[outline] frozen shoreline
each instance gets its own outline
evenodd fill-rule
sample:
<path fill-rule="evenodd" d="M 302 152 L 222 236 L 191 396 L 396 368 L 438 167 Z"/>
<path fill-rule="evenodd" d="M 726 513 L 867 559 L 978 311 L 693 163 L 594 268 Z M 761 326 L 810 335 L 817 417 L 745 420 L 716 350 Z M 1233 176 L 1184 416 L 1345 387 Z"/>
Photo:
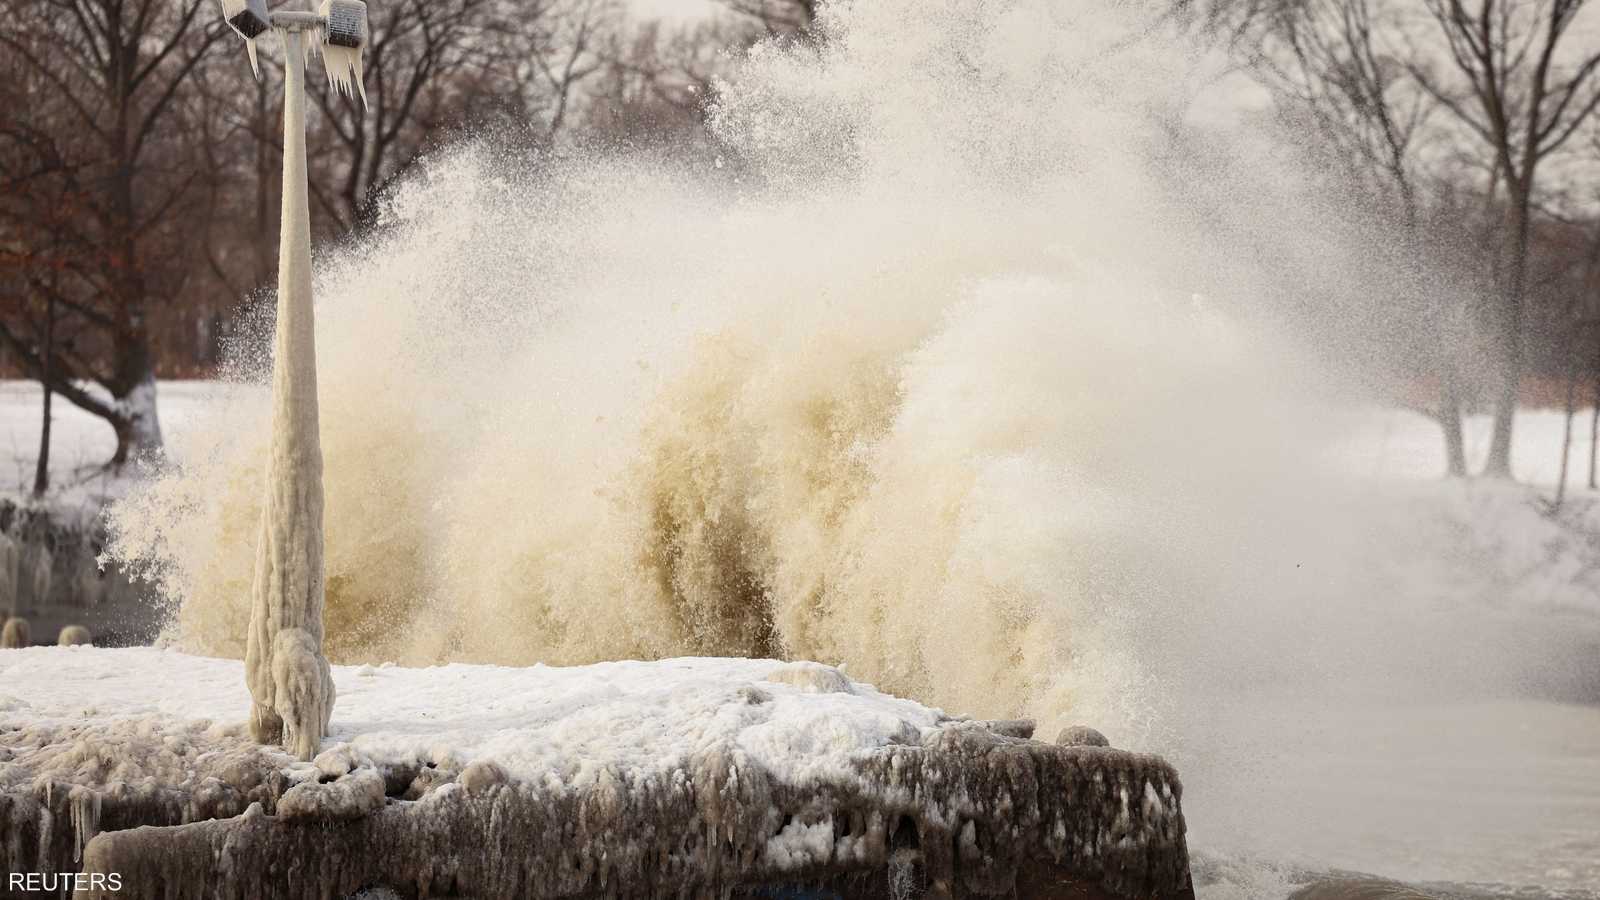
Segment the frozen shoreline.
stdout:
<path fill-rule="evenodd" d="M 1189 896 L 1180 785 L 1173 770 L 1157 758 L 1098 747 L 1058 746 L 1017 736 L 1020 726 L 959 720 L 846 680 L 832 667 L 765 660 L 695 659 L 613 663 L 567 669 L 336 667 L 340 696 L 331 734 L 315 763 L 302 763 L 243 736 L 244 688 L 240 663 L 152 649 L 38 648 L 0 652 L 0 842 L 15 863 L 55 871 L 118 872 L 137 897 L 200 890 L 243 896 L 344 896 L 374 886 L 497 897 L 590 895 L 645 896 L 884 875 L 898 866 L 969 889 L 1064 876 L 1116 896 Z M 256 882 L 261 871 L 285 873 L 272 890 Z"/>

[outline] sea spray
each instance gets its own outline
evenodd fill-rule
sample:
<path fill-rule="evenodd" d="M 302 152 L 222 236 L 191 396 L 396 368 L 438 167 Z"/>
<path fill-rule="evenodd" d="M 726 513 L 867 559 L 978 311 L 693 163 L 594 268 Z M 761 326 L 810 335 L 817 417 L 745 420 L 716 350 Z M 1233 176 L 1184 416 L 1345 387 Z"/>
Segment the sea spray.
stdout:
<path fill-rule="evenodd" d="M 823 50 L 763 48 L 722 91 L 713 126 L 742 174 L 736 183 L 643 160 L 587 157 L 516 173 L 481 146 L 438 157 L 393 197 L 382 236 L 329 267 L 319 288 L 327 494 L 327 651 L 337 660 L 572 662 L 691 653 L 782 655 L 848 663 L 853 675 L 961 712 L 1100 723 L 1122 744 L 1152 722 L 1150 673 L 1132 641 L 1152 615 L 1171 619 L 1227 585 L 1225 548 L 1247 543 L 1311 436 L 1291 388 L 1297 378 L 1248 325 L 1264 297 L 1202 294 L 1216 279 L 1206 234 L 1169 215 L 1179 188 L 1152 158 L 1164 139 L 1162 74 L 1177 81 L 1186 59 L 1141 22 L 1045 3 L 939 4 L 894 14 L 876 3 L 829 12 Z M 119 510 L 120 553 L 153 562 L 177 604 L 169 638 L 194 651 L 241 653 L 266 396 L 242 388 L 174 469 Z M 1137 82 L 1114 90 L 1108 70 L 1134 70 Z"/>
<path fill-rule="evenodd" d="M 389 197 L 378 234 L 318 268 L 326 497 L 326 652 L 343 662 L 558 664 L 690 654 L 776 655 L 845 665 L 851 677 L 964 714 L 1038 717 L 1042 734 L 1087 722 L 1120 746 L 1166 752 L 1185 771 L 1197 837 L 1244 835 L 1264 804 L 1295 805 L 1272 785 L 1270 759 L 1332 695 L 1397 697 L 1493 677 L 1507 649 L 1459 609 L 1440 610 L 1426 583 L 1392 579 L 1389 562 L 1418 554 L 1415 518 L 1373 518 L 1369 493 L 1348 492 L 1325 472 L 1324 359 L 1369 361 L 1384 345 L 1346 337 L 1378 331 L 1403 279 L 1373 247 L 1385 234 L 1296 189 L 1282 157 L 1185 119 L 1185 99 L 1205 60 L 1129 8 L 1086 3 L 879 0 L 829 9 L 821 44 L 761 47 L 719 91 L 711 116 L 723 164 L 581 154 L 525 168 L 478 143 L 431 158 Z M 167 639 L 197 653 L 243 656 L 269 416 L 267 392 L 248 382 L 174 447 L 180 464 L 117 509 L 118 554 L 151 566 L 175 605 Z M 1245 729 L 1223 711 L 1286 709 Z M 1293 700 L 1272 708 L 1249 698 L 1263 689 Z M 1284 338 L 1309 316 L 1315 343 Z"/>
<path fill-rule="evenodd" d="M 577 154 L 528 166 L 478 142 L 427 159 L 387 198 L 377 233 L 319 263 L 317 326 L 326 475 L 326 649 L 336 661 L 559 663 L 697 653 L 775 654 L 844 665 L 851 677 L 977 717 L 1037 716 L 1043 735 L 1080 721 L 1102 730 L 1115 746 L 1161 751 L 1183 771 L 1190 833 L 1214 875 L 1245 898 L 1285 893 L 1286 849 L 1396 874 L 1395 853 L 1440 859 L 1436 870 L 1500 878 L 1508 856 L 1547 873 L 1548 842 L 1462 840 L 1477 825 L 1526 836 L 1554 831 L 1537 790 L 1481 793 L 1482 782 L 1545 778 L 1519 707 L 1484 722 L 1506 744 L 1459 740 L 1501 767 L 1477 784 L 1435 753 L 1442 733 L 1413 709 L 1432 698 L 1511 689 L 1521 661 L 1560 659 L 1565 637 L 1483 609 L 1513 607 L 1499 543 L 1526 542 L 1529 562 L 1547 560 L 1553 528 L 1514 488 L 1347 483 L 1331 471 L 1327 391 L 1396 363 L 1438 334 L 1400 327 L 1436 293 L 1462 289 L 1448 271 L 1417 272 L 1397 236 L 1317 191 L 1263 130 L 1200 122 L 1187 100 L 1215 74 L 1206 58 L 1128 5 L 1010 0 L 879 0 L 826 8 L 822 42 L 759 48 L 715 94 L 715 155 L 687 161 Z M 155 573 L 175 607 L 165 639 L 197 653 L 243 656 L 270 420 L 264 336 L 231 358 L 239 374 L 205 422 L 173 440 L 177 465 L 117 509 L 118 553 Z M 1371 727 L 1372 719 L 1409 723 L 1423 754 Z M 1498 523 L 1488 544 L 1471 536 L 1483 502 Z M 1379 794 L 1360 790 L 1371 771 L 1390 773 Z"/>

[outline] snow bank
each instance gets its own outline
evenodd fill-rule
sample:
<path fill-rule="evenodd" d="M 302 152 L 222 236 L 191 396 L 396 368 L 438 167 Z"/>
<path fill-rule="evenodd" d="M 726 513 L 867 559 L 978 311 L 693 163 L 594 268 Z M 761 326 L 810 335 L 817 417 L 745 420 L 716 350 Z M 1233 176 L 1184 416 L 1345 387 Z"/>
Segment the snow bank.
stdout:
<path fill-rule="evenodd" d="M 133 896 L 345 896 L 373 887 L 479 897 L 648 896 L 829 879 L 909 867 L 958 895 L 1011 891 L 1029 877 L 1072 877 L 1117 895 L 1182 896 L 1188 884 L 1180 785 L 1172 769 L 1157 758 L 1097 747 L 1060 747 L 1019 737 L 1023 724 L 962 721 L 861 684 L 828 667 L 737 658 L 608 663 L 578 668 L 334 667 L 341 706 L 319 756 L 309 764 L 247 740 L 242 720 L 249 700 L 240 663 L 161 650 L 68 647 L 0 652 L 0 844 L 15 870 L 117 872 Z M 257 884 L 262 872 L 286 873 L 279 884 Z"/>
<path fill-rule="evenodd" d="M 1409 409 L 1363 405 L 1330 410 L 1328 414 L 1335 423 L 1338 437 L 1329 447 L 1329 454 L 1349 471 L 1385 478 L 1424 480 L 1444 478 L 1447 470 L 1442 433 L 1435 420 Z M 1565 434 L 1565 413 L 1558 409 L 1521 408 L 1516 415 L 1512 458 L 1515 480 L 1549 489 L 1558 481 L 1561 444 Z M 1583 408 L 1575 412 L 1567 482 L 1570 490 L 1586 487 L 1587 463 L 1590 451 L 1589 428 L 1593 408 Z M 1480 473 L 1487 457 L 1493 429 L 1493 416 L 1477 413 L 1463 418 L 1465 449 L 1469 472 Z"/>
<path fill-rule="evenodd" d="M 124 495 L 138 471 L 131 466 L 118 473 L 103 468 L 116 449 L 115 435 L 108 424 L 57 396 L 52 407 L 50 490 L 45 501 L 54 518 L 65 525 L 88 526 L 106 504 Z M 30 495 L 41 434 L 42 388 L 32 380 L 0 379 L 0 468 L 0 495 L 19 499 Z M 176 437 L 180 444 L 198 426 L 203 428 L 216 409 L 260 389 L 216 381 L 161 381 L 155 391 L 159 401 L 159 430 L 170 439 Z M 110 398 L 97 385 L 86 383 L 79 385 L 105 400 Z"/>
<path fill-rule="evenodd" d="M 1575 616 L 1592 629 L 1600 612 L 1600 496 L 1586 490 L 1570 492 L 1560 510 L 1552 509 L 1548 488 L 1488 480 L 1459 482 L 1395 480 L 1384 485 L 1384 493 L 1358 500 L 1361 519 L 1388 552 L 1370 554 L 1371 564 L 1385 572 L 1390 593 L 1400 599 L 1447 604 L 1464 612 L 1541 612 L 1548 615 Z"/>

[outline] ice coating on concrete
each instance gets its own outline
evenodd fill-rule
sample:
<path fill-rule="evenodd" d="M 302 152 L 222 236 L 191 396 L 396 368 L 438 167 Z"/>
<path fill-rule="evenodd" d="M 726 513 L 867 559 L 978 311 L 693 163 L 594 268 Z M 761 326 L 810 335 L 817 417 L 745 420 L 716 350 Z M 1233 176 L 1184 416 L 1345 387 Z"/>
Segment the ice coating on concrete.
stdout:
<path fill-rule="evenodd" d="M 257 741 L 282 743 L 305 761 L 316 754 L 331 715 L 335 695 L 326 660 L 322 654 L 324 593 L 322 452 L 320 442 L 305 151 L 305 56 L 300 32 L 284 31 L 286 80 L 283 208 L 272 403 L 272 431 L 251 594 L 251 609 L 246 654 L 246 677 L 252 697 L 251 730 Z"/>
<path fill-rule="evenodd" d="M 243 701 L 239 663 L 152 649 L 34 648 L 0 656 L 0 843 L 11 859 L 58 871 L 119 872 L 134 896 L 345 896 L 377 886 L 487 897 L 576 895 L 647 896 L 883 870 L 895 855 L 959 893 L 987 894 L 1046 864 L 1119 896 L 1181 896 L 1188 884 L 1180 783 L 1159 759 L 1100 748 L 1061 748 L 1002 734 L 851 681 L 843 692 L 768 680 L 794 668 L 771 660 L 699 659 L 609 663 L 576 668 L 467 666 L 334 668 L 343 704 L 328 747 L 310 764 L 250 742 L 235 719 Z M 260 872 L 286 873 L 273 883 L 258 883 Z"/>

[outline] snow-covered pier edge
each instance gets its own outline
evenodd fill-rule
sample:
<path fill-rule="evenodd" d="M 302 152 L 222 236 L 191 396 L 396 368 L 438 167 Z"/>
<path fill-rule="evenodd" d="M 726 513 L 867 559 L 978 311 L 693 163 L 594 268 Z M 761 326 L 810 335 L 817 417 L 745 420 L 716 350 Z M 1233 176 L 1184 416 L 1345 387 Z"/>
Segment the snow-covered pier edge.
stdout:
<path fill-rule="evenodd" d="M 5 701 L 17 687 L 27 688 L 45 663 L 136 651 L 14 651 L 36 657 L 0 671 L 0 842 L 11 871 L 116 873 L 122 892 L 84 891 L 78 897 L 346 897 L 380 886 L 403 896 L 473 898 L 747 896 L 765 886 L 824 885 L 844 897 L 1191 897 L 1178 774 L 1160 758 L 1094 746 L 1063 746 L 1030 739 L 1027 725 L 956 720 L 847 680 L 830 667 L 746 660 L 608 664 L 576 670 L 543 669 L 543 686 L 575 702 L 527 727 L 483 731 L 427 749 L 402 729 L 368 728 L 380 710 L 353 700 L 364 734 L 335 734 L 310 766 L 248 741 L 241 727 L 167 715 L 59 717 L 59 707 Z M 643 686 L 675 681 L 672 717 L 712 718 L 642 750 L 604 750 L 605 735 L 595 735 L 586 760 L 562 761 L 574 737 L 564 729 L 605 705 L 660 704 Z M 454 666 L 423 670 L 380 669 L 409 678 L 488 680 L 496 673 L 537 671 Z M 574 671 L 606 684 L 575 697 Z M 510 750 L 519 740 L 547 745 L 529 757 Z M 361 671 L 339 667 L 335 679 L 359 680 Z M 205 659 L 206 669 L 238 664 Z"/>

